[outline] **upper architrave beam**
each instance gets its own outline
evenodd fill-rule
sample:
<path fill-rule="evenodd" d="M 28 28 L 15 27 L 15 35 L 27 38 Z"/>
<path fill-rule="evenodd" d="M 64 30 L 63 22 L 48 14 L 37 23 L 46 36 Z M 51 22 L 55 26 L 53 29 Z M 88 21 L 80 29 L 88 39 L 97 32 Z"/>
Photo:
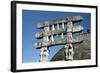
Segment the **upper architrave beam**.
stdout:
<path fill-rule="evenodd" d="M 43 23 L 41 23 L 37 25 L 37 28 L 41 29 L 45 27 L 57 24 L 61 23 L 74 22 L 80 21 L 83 20 L 83 17 L 79 16 L 75 16 L 73 17 L 69 17 L 65 19 L 61 19 L 52 21 L 47 21 Z M 47 24 L 48 23 L 48 25 L 44 25 Z"/>

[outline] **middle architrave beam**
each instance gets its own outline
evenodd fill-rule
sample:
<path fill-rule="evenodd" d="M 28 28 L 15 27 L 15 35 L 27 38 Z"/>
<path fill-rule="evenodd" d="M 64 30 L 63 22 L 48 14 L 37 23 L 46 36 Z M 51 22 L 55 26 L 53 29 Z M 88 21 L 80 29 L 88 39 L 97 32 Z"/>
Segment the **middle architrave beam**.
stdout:
<path fill-rule="evenodd" d="M 68 33 L 69 32 L 79 32 L 83 30 L 83 27 L 80 25 L 76 26 L 72 26 L 74 27 L 70 29 L 72 30 L 69 29 L 68 31 L 67 28 L 63 29 L 58 29 L 50 31 L 47 31 L 45 34 L 44 32 L 36 33 L 35 37 L 38 38 L 42 38 L 46 36 L 55 35 L 53 34 L 58 34 L 66 32 Z"/>

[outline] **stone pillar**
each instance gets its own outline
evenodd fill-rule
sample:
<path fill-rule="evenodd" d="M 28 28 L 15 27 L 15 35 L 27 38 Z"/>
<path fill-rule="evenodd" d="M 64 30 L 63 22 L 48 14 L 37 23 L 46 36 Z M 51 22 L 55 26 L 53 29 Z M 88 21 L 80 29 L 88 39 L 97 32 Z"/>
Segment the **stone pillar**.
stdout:
<path fill-rule="evenodd" d="M 62 23 L 62 27 L 64 30 L 64 23 Z"/>
<path fill-rule="evenodd" d="M 53 24 L 52 26 L 52 30 L 55 30 L 55 28 Z"/>
<path fill-rule="evenodd" d="M 57 24 L 57 30 L 59 30 L 59 24 Z M 59 37 L 58 33 L 57 35 L 57 39 Z"/>
<path fill-rule="evenodd" d="M 52 31 L 56 30 L 55 29 L 54 25 L 52 25 L 51 30 Z M 54 41 L 54 38 L 52 34 L 51 36 L 51 40 Z"/>
<path fill-rule="evenodd" d="M 48 48 L 46 47 L 42 47 L 40 50 L 40 62 L 47 62 L 48 60 Z"/>
<path fill-rule="evenodd" d="M 51 40 L 54 41 L 54 38 L 52 34 L 51 36 Z"/>
<path fill-rule="evenodd" d="M 66 48 L 65 51 L 66 60 L 73 60 L 73 54 L 74 56 L 73 48 L 72 44 L 66 44 L 65 47 Z"/>
<path fill-rule="evenodd" d="M 61 34 L 61 38 L 63 39 L 64 38 L 64 34 L 62 32 Z"/>
<path fill-rule="evenodd" d="M 48 60 L 48 47 L 46 45 L 44 48 L 43 46 L 40 50 L 40 58 L 41 56 L 40 61 L 41 62 L 47 62 Z M 49 37 L 48 36 L 44 36 L 46 37 L 43 37 L 43 41 L 45 42 L 49 41 Z M 44 27 L 44 33 L 46 34 L 49 30 L 49 25 L 48 27 Z"/>
<path fill-rule="evenodd" d="M 57 29 L 59 29 L 59 24 L 57 24 Z"/>
<path fill-rule="evenodd" d="M 68 59 L 71 60 L 73 60 L 73 56 L 74 52 L 73 53 L 73 48 L 72 44 L 69 44 L 68 51 L 68 57 L 69 55 Z"/>
<path fill-rule="evenodd" d="M 73 60 L 73 53 L 74 55 L 72 43 L 73 42 L 72 31 L 73 26 L 72 22 L 69 22 L 67 25 L 67 44 L 65 46 L 66 59 L 67 60 Z"/>

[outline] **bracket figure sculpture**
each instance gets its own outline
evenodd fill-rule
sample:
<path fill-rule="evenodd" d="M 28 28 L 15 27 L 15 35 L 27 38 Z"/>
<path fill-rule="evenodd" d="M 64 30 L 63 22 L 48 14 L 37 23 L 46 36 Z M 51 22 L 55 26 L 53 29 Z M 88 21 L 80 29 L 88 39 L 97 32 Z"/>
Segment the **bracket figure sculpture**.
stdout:
<path fill-rule="evenodd" d="M 39 42 L 35 43 L 35 47 L 38 49 L 40 49 L 40 62 L 47 62 L 48 60 L 49 51 L 48 50 L 50 46 L 61 45 L 63 44 L 65 48 L 65 54 L 66 60 L 73 60 L 74 53 L 73 49 L 73 45 L 71 44 L 76 43 L 78 43 L 84 40 L 82 38 L 80 39 L 81 38 L 74 39 L 73 37 L 73 33 L 76 32 L 78 33 L 79 32 L 83 30 L 83 27 L 80 25 L 73 25 L 73 22 L 79 22 L 83 20 L 84 19 L 80 16 L 72 16 L 74 17 L 69 17 L 65 19 L 60 19 L 52 21 L 47 21 L 43 23 L 38 24 L 37 27 L 39 29 L 43 29 L 43 32 L 36 33 L 36 35 L 35 35 L 37 39 L 39 39 L 43 38 L 43 42 Z M 66 35 L 68 36 L 64 37 L 64 33 L 68 34 Z M 57 36 L 55 40 L 54 38 L 54 34 L 55 35 Z M 60 38 L 58 38 L 59 36 L 60 33 Z"/>

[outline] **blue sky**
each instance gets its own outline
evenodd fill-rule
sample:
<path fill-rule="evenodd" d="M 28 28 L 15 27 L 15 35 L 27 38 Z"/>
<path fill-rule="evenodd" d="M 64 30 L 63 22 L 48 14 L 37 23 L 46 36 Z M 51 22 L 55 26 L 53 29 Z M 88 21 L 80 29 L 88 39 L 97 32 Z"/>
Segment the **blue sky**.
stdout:
<path fill-rule="evenodd" d="M 57 19 L 65 18 L 71 16 L 75 16 L 79 15 L 83 17 L 84 18 L 82 22 L 81 23 L 84 28 L 84 32 L 85 31 L 88 29 L 90 29 L 91 22 L 90 24 L 91 14 L 89 13 L 83 13 L 67 12 L 61 12 L 47 11 L 43 11 L 27 10 L 23 10 L 22 13 L 22 27 L 23 25 L 22 30 L 22 39 L 23 37 L 22 42 L 22 57 L 23 63 L 30 62 L 34 62 L 32 63 L 38 62 L 40 57 L 39 54 L 39 50 L 34 47 L 34 43 L 41 41 L 43 39 L 37 39 L 36 40 L 35 35 L 37 32 L 41 32 L 42 30 L 43 29 L 38 29 L 36 28 L 37 24 L 41 22 L 54 20 Z M 63 45 L 58 45 L 60 46 L 54 46 L 49 48 L 50 52 L 49 53 L 49 61 L 56 53 L 56 52 L 60 50 L 61 47 L 62 49 Z"/>

